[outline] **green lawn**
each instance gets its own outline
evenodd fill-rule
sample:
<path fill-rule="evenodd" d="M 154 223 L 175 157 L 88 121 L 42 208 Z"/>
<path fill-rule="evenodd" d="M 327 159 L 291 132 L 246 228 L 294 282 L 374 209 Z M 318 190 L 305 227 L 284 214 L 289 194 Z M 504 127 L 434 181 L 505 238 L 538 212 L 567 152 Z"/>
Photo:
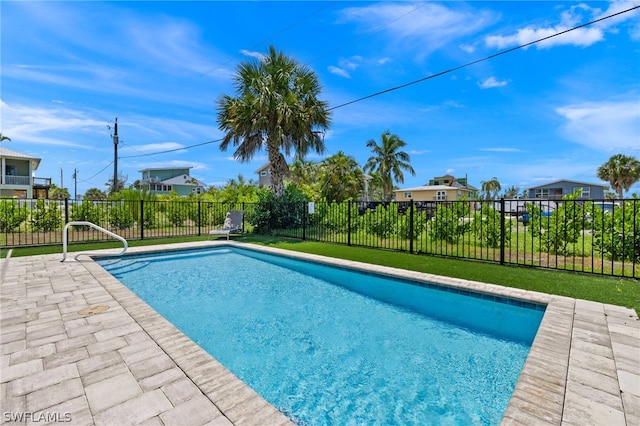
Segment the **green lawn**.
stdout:
<path fill-rule="evenodd" d="M 351 247 L 344 245 L 303 241 L 284 238 L 252 235 L 237 236 L 234 240 L 284 249 L 417 271 L 446 276 L 483 282 L 611 304 L 633 308 L 640 315 L 640 281 L 626 278 L 617 278 L 527 267 L 503 266 L 475 261 L 452 259 L 367 248 Z M 131 247 L 158 244 L 206 240 L 209 236 L 180 238 L 137 240 L 128 241 Z M 60 246 L 17 248 L 13 250 L 12 257 L 55 253 L 63 253 Z M 120 242 L 108 243 L 86 243 L 69 245 L 69 252 L 122 247 Z M 1 256 L 6 256 L 7 249 L 3 249 Z"/>

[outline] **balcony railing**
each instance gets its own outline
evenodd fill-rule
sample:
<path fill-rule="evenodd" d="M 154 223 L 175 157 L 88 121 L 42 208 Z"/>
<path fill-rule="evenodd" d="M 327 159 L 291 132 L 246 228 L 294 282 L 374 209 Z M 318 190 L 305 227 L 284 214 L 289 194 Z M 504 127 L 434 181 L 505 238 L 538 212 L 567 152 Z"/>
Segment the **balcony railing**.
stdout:
<path fill-rule="evenodd" d="M 3 178 L 2 182 L 7 185 L 24 185 L 28 186 L 31 184 L 31 180 L 29 176 L 20 176 L 8 175 L 4 175 Z"/>
<path fill-rule="evenodd" d="M 29 176 L 4 175 L 2 180 L 2 184 L 9 185 L 20 185 L 27 186 L 31 185 L 31 180 Z M 51 187 L 51 178 L 45 178 L 33 177 L 33 186 L 38 187 Z"/>
<path fill-rule="evenodd" d="M 33 183 L 34 187 L 51 187 L 51 178 L 42 178 L 34 177 L 34 179 Z"/>

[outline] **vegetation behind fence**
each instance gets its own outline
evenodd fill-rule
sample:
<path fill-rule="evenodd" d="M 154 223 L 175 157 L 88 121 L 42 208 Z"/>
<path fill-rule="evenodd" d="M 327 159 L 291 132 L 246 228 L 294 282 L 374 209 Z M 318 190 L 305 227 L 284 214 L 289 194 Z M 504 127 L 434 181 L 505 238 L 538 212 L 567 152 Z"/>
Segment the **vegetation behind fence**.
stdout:
<path fill-rule="evenodd" d="M 227 210 L 239 209 L 245 210 L 244 231 L 316 241 L 485 261 L 635 278 L 640 277 L 640 199 L 632 199 L 615 201 L 595 200 L 585 202 L 569 195 L 562 200 L 437 201 L 431 202 L 352 202 L 334 203 L 278 202 L 268 198 L 255 203 L 219 203 L 194 200 L 176 201 L 125 200 L 121 201 L 33 200 L 0 200 L 0 243 L 7 247 L 62 244 L 62 226 L 71 221 L 89 221 L 112 231 L 127 239 L 143 239 L 205 235 L 212 229 L 222 227 Z M 104 241 L 110 238 L 98 231 L 81 226 L 71 226 L 68 242 Z"/>

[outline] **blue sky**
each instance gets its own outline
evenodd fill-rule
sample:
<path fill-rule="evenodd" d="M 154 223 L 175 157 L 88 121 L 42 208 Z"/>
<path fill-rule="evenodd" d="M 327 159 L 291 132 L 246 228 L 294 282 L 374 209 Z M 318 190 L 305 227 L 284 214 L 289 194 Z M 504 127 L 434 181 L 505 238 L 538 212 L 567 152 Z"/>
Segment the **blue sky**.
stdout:
<path fill-rule="evenodd" d="M 256 170 L 268 161 L 264 152 L 248 163 L 239 163 L 214 142 L 222 136 L 216 121 L 216 100 L 223 94 L 234 94 L 233 76 L 239 62 L 255 60 L 272 45 L 316 72 L 323 89 L 320 97 L 333 107 L 481 59 L 505 50 L 640 4 L 639 1 L 593 2 L 562 1 L 330 2 L 215 2 L 129 2 L 1 1 L 1 129 L 11 140 L 4 147 L 43 158 L 36 177 L 51 177 L 58 186 L 62 181 L 74 196 L 72 173 L 78 169 L 78 195 L 93 187 L 106 189 L 105 183 L 113 176 L 112 122 L 118 117 L 120 142 L 118 166 L 130 183 L 141 177 L 139 170 L 152 167 L 192 167 L 191 175 L 208 184 L 219 186 L 238 175 L 257 180 Z M 332 110 L 332 126 L 325 136 L 328 157 L 342 150 L 363 165 L 371 154 L 365 144 L 388 130 L 405 140 L 417 176 L 406 175 L 401 188 L 417 186 L 445 173 L 468 177 L 472 186 L 496 176 L 504 188 L 514 185 L 522 189 L 562 178 L 597 183 L 596 168 L 618 152 L 640 158 L 640 13 L 638 9 L 576 31 L 391 92 Z M 631 189 L 640 194 L 640 182 Z M 324 157 L 306 157 L 317 162 Z"/>

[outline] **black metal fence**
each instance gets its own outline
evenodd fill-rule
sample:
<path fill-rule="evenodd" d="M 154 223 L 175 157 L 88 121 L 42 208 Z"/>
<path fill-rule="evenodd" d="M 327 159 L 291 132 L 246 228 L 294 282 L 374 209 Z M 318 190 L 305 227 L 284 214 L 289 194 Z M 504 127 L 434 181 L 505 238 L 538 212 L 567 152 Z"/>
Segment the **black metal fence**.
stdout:
<path fill-rule="evenodd" d="M 616 276 L 638 278 L 640 274 L 640 199 L 612 200 L 503 200 L 496 201 L 452 201 L 375 203 L 371 202 L 262 204 L 244 203 L 213 203 L 201 201 L 93 201 L 0 200 L 0 225 L 2 232 L 2 245 L 12 247 L 61 243 L 61 229 L 64 224 L 74 220 L 85 220 L 95 223 L 128 239 L 143 239 L 179 236 L 206 235 L 212 229 L 222 226 L 227 210 L 238 209 L 245 210 L 244 231 L 299 239 L 424 254 Z M 85 227 L 73 226 L 69 234 L 69 242 L 109 240 L 109 236 Z"/>

